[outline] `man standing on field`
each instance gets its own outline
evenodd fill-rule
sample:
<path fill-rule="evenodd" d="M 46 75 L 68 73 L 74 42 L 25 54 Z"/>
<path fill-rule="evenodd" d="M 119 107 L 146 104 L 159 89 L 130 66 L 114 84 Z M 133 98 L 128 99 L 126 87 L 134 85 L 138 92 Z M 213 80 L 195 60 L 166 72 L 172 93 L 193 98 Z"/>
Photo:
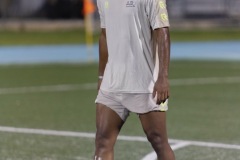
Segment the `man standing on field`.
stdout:
<path fill-rule="evenodd" d="M 169 144 L 166 129 L 166 112 L 168 108 L 169 89 L 168 72 L 170 57 L 170 48 L 169 23 L 165 0 L 97 0 L 101 23 L 101 34 L 99 42 L 99 72 L 98 95 L 96 99 L 96 127 L 97 125 L 95 160 L 114 160 L 113 148 L 120 130 L 127 118 L 130 111 L 138 114 L 144 131 L 153 148 L 157 154 L 159 160 L 174 160 L 174 154 Z"/>

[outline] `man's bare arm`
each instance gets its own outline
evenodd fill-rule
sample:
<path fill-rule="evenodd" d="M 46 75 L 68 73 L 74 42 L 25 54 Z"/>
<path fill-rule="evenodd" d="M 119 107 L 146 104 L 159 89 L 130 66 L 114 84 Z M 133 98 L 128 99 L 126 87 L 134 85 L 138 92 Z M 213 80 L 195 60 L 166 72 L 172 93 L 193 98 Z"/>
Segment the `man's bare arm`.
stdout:
<path fill-rule="evenodd" d="M 105 68 L 108 60 L 108 54 L 107 45 L 106 34 L 106 30 L 102 28 L 100 37 L 99 42 L 99 67 L 98 74 L 100 77 L 104 75 Z M 98 87 L 97 89 L 99 90 L 102 80 L 103 79 L 99 78 L 98 83 Z"/>
<path fill-rule="evenodd" d="M 170 28 L 167 27 L 163 28 L 155 29 L 153 32 L 154 35 L 153 36 L 158 49 L 159 65 L 159 71 L 157 80 L 154 87 L 153 93 L 153 97 L 155 97 L 157 94 L 157 104 L 161 104 L 160 103 L 165 101 L 170 95 L 169 90 L 169 84 L 168 75 L 169 71 L 170 55 L 170 36 L 169 29 Z"/>

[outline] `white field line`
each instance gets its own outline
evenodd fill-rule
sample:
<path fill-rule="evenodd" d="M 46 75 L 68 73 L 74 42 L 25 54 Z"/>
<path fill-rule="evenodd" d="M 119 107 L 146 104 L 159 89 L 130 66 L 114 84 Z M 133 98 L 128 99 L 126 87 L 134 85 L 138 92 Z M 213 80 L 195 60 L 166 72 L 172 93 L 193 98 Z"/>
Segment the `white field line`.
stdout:
<path fill-rule="evenodd" d="M 192 144 L 190 142 L 186 142 L 182 141 L 184 142 L 177 143 L 173 145 L 171 145 L 172 150 L 174 150 L 174 151 L 179 149 L 182 148 L 183 148 L 190 145 Z"/>
<path fill-rule="evenodd" d="M 76 132 L 68 131 L 60 131 L 52 130 L 38 129 L 22 128 L 10 127 L 4 126 L 0 126 L 0 132 L 20 133 L 29 134 L 45 135 L 54 136 L 61 136 L 72 137 L 91 138 L 95 138 L 95 133 Z M 191 145 L 209 147 L 221 148 L 230 149 L 235 149 L 240 150 L 240 145 L 234 145 L 221 143 L 203 142 L 198 141 L 180 140 L 170 139 L 169 142 L 172 143 L 179 143 L 180 146 L 178 147 L 181 147 L 181 145 L 187 145 L 187 144 Z M 137 136 L 120 136 L 122 135 L 118 136 L 118 140 L 138 142 L 147 142 L 147 140 L 145 137 Z M 175 150 L 178 149 L 176 145 L 175 148 L 176 146 Z"/>
<path fill-rule="evenodd" d="M 76 160 L 91 160 L 91 159 L 83 157 L 75 157 Z"/>
<path fill-rule="evenodd" d="M 171 147 L 173 151 L 177 150 L 181 148 L 183 148 L 192 144 L 188 142 L 178 142 L 178 143 L 171 145 Z M 156 155 L 155 151 L 152 152 L 143 157 L 142 160 L 156 160 L 157 159 L 157 155 Z"/>
<path fill-rule="evenodd" d="M 29 93 L 48 92 L 61 92 L 65 91 L 82 90 L 87 90 L 96 89 L 97 84 L 95 83 L 88 83 L 86 84 L 65 84 L 59 85 L 39 86 L 20 87 L 12 88 L 0 88 L 0 95 L 9 94 L 20 94 Z M 174 79 L 170 80 L 171 87 L 172 86 L 179 86 L 196 85 L 215 84 L 234 83 L 240 83 L 240 77 L 212 77 L 210 78 L 196 78 L 178 79 Z"/>
<path fill-rule="evenodd" d="M 93 133 L 85 133 L 79 132 L 63 131 L 50 130 L 38 129 L 22 128 L 9 127 L 1 126 L 0 127 L 0 132 L 4 132 L 17 133 L 34 134 L 40 135 L 44 135 L 59 136 L 76 137 L 91 138 L 95 138 L 95 134 Z"/>
<path fill-rule="evenodd" d="M 157 158 L 157 156 L 155 152 L 152 152 L 148 154 L 141 159 L 142 160 L 156 160 Z"/>
<path fill-rule="evenodd" d="M 195 78 L 179 79 L 174 79 L 170 80 L 170 85 L 175 86 L 181 86 L 192 85 L 196 85 L 213 84 L 217 84 L 234 83 L 240 83 L 240 77 L 209 77 L 207 78 Z"/>
<path fill-rule="evenodd" d="M 58 85 L 40 86 L 33 86 L 25 87 L 7 88 L 0 88 L 0 95 L 9 94 L 22 94 L 26 93 L 43 92 L 60 92 L 67 91 L 80 90 L 84 90 L 97 89 L 97 87 L 96 83 L 91 83 L 87 84 L 66 84 Z"/>

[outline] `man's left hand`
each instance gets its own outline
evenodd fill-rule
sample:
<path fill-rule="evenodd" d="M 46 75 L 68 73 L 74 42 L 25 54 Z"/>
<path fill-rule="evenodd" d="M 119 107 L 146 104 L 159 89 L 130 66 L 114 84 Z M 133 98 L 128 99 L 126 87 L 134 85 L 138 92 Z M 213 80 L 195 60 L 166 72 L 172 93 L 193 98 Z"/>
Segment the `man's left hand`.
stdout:
<path fill-rule="evenodd" d="M 158 105 L 162 103 L 163 102 L 164 102 L 169 98 L 170 94 L 169 87 L 169 83 L 168 78 L 162 77 L 160 77 L 160 79 L 159 77 L 155 83 L 153 90 L 153 97 L 154 99 L 157 95 L 157 99 L 156 104 L 158 104 Z"/>

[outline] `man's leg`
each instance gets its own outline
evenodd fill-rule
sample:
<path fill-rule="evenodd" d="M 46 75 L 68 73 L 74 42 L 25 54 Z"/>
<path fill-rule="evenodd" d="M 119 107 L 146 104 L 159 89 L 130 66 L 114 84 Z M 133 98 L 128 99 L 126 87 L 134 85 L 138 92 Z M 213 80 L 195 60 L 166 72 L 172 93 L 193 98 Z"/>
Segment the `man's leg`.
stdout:
<path fill-rule="evenodd" d="M 107 107 L 102 104 L 97 104 L 96 113 L 96 124 L 97 130 L 96 134 L 95 147 L 96 147 L 95 154 L 95 160 L 113 160 L 114 158 L 114 145 L 116 141 L 117 137 L 124 122 L 119 116 L 118 114 L 111 109 Z"/>
<path fill-rule="evenodd" d="M 168 140 L 166 128 L 166 112 L 161 112 L 154 111 L 144 114 L 140 114 L 140 119 L 145 133 L 148 139 L 156 153 L 158 157 L 158 160 L 175 160 L 174 154 L 168 142 Z"/>

